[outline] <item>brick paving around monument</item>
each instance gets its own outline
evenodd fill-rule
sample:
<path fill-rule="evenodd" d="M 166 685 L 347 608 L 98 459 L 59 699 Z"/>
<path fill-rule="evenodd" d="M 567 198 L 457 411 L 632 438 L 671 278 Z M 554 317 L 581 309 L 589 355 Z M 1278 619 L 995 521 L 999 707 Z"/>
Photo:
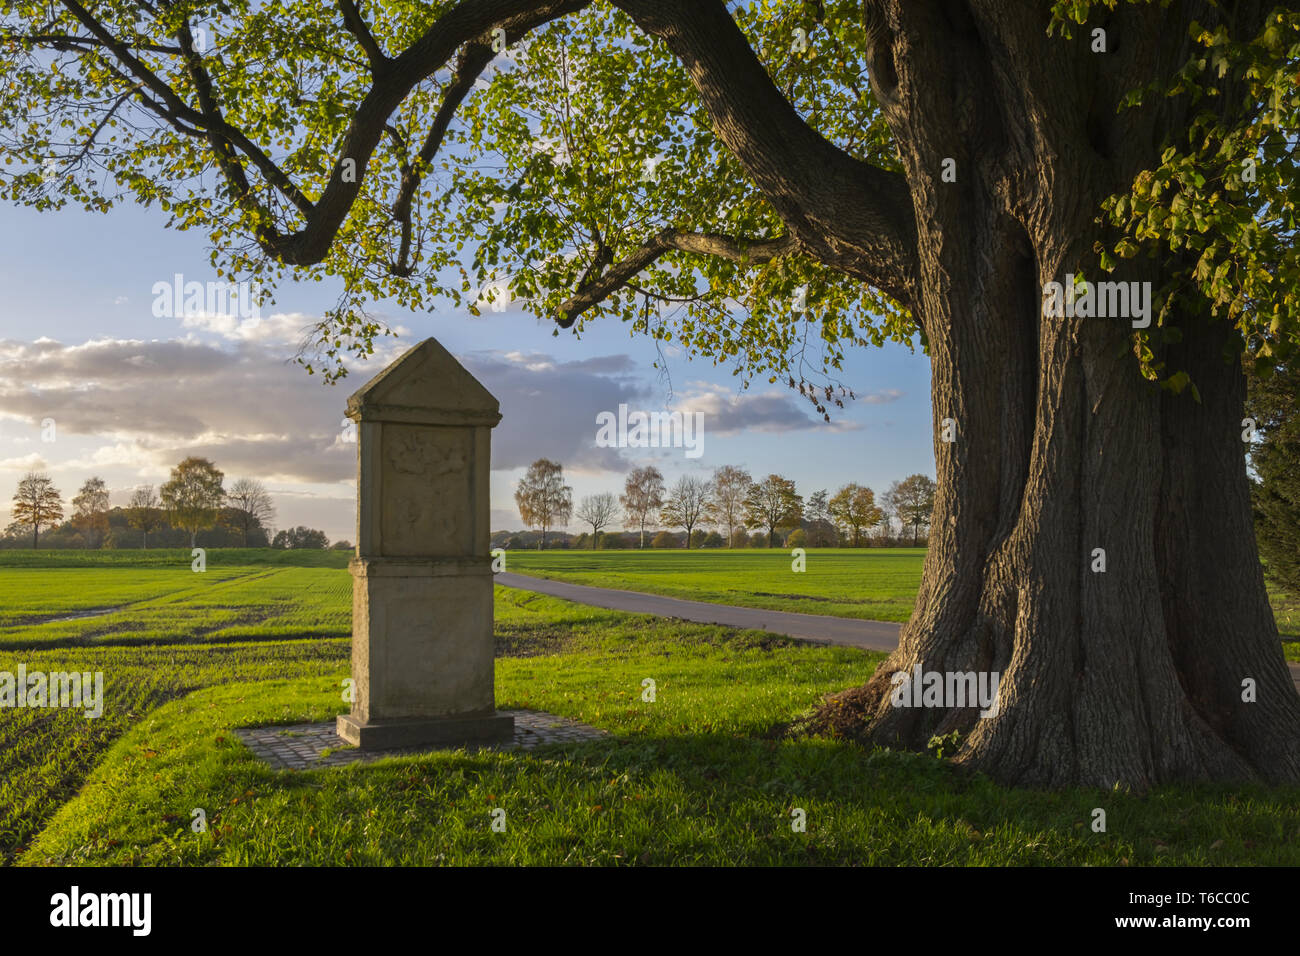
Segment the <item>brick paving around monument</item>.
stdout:
<path fill-rule="evenodd" d="M 326 768 L 396 756 L 423 753 L 449 748 L 421 747 L 361 753 L 336 734 L 334 721 L 329 722 L 236 729 L 238 735 L 253 753 L 276 769 L 302 770 Z M 528 750 L 547 744 L 584 742 L 607 736 L 606 732 L 570 719 L 541 711 L 516 710 L 498 712 L 515 717 L 514 741 L 467 749 Z"/>

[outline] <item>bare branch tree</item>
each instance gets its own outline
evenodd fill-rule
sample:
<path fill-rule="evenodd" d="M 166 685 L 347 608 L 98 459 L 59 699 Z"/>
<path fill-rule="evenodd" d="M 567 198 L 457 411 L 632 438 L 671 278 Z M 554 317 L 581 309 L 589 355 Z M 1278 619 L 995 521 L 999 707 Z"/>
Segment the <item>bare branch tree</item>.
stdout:
<path fill-rule="evenodd" d="M 619 510 L 617 500 L 612 493 L 606 492 L 584 497 L 577 508 L 576 517 L 592 526 L 592 538 L 593 548 L 598 547 L 598 539 L 600 531 L 612 522 Z"/>
<path fill-rule="evenodd" d="M 249 532 L 257 525 L 265 529 L 274 517 L 275 511 L 272 499 L 269 493 L 261 482 L 250 478 L 242 478 L 235 481 L 226 494 L 226 501 L 236 511 L 241 535 L 241 545 L 247 548 Z"/>
<path fill-rule="evenodd" d="M 163 524 L 163 517 L 158 496 L 152 485 L 144 485 L 133 491 L 126 510 L 129 525 L 142 532 L 142 548 L 147 548 L 148 534 Z"/>
<path fill-rule="evenodd" d="M 744 525 L 745 500 L 752 479 L 749 473 L 741 468 L 727 465 L 716 469 L 711 480 L 712 492 L 708 502 L 706 515 L 713 524 L 727 529 L 727 548 L 733 547 L 735 530 Z"/>
<path fill-rule="evenodd" d="M 692 531 L 699 524 L 706 514 L 712 492 L 712 486 L 708 481 L 692 475 L 684 475 L 673 485 L 660 511 L 660 522 L 667 526 L 681 526 L 686 531 L 684 548 L 689 549 Z"/>
<path fill-rule="evenodd" d="M 653 516 L 664 503 L 664 481 L 662 473 L 652 465 L 632 470 L 626 480 L 624 493 L 619 497 L 627 517 L 627 523 L 633 527 L 640 527 L 640 548 L 645 548 L 645 531 Z"/>

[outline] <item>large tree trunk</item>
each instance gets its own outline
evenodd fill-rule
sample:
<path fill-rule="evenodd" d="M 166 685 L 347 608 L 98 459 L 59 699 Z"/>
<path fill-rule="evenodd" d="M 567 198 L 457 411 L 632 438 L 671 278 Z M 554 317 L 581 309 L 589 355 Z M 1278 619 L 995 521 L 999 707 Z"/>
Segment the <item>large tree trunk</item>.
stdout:
<path fill-rule="evenodd" d="M 1072 272 L 1099 279 L 1092 247 L 1100 202 L 1156 160 L 1164 132 L 1181 122 L 1170 104 L 1115 116 L 1116 97 L 1152 70 L 1180 65 L 1188 52 L 1184 27 L 1160 23 L 1160 9 L 1125 5 L 1107 20 L 1109 54 L 1090 53 L 1090 25 L 1069 42 L 1045 37 L 1046 14 L 1026 18 L 1023 4 L 881 2 L 872 59 L 874 82 L 898 141 L 919 218 L 922 296 L 913 309 L 930 343 L 934 420 L 956 419 L 959 439 L 935 444 L 939 488 L 918 604 L 895 652 L 867 685 L 833 697 L 818 715 L 820 724 L 874 743 L 922 749 L 933 735 L 962 732 L 957 761 L 1008 784 L 1146 787 L 1169 781 L 1243 779 L 1300 782 L 1300 703 L 1283 657 L 1254 542 L 1241 431 L 1244 383 L 1231 331 L 1192 313 L 1172 317 L 1184 340 L 1163 352 L 1169 371 L 1189 371 L 1201 397 L 1164 391 L 1139 375 L 1128 319 L 1043 316 L 1041 287 Z M 1000 675 L 997 712 L 981 719 L 978 707 L 894 707 L 894 673 L 992 671 Z M 1107 280 L 1151 280 L 1157 290 L 1180 264 L 1143 262 Z M 956 158 L 957 183 L 940 180 L 943 158 Z M 1094 570 L 1094 549 L 1105 550 L 1105 571 Z M 1243 700 L 1247 680 L 1255 685 L 1255 701 Z"/>

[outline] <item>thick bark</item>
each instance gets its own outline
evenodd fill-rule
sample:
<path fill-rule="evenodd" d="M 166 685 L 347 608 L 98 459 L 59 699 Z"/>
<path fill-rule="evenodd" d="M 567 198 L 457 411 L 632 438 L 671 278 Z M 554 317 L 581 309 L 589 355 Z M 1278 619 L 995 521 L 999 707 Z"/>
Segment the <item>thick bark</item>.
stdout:
<path fill-rule="evenodd" d="M 1161 393 L 1138 377 L 1131 360 L 1115 360 L 1126 333 L 1092 318 L 1043 331 L 1035 428 L 1024 466 L 1012 462 L 1015 434 L 978 424 L 1028 418 L 1034 407 L 1013 398 L 992 418 L 964 418 L 967 448 L 944 456 L 955 477 L 945 474 L 917 612 L 904 631 L 899 649 L 866 687 L 841 696 L 838 704 L 863 721 L 866 740 L 922 748 L 933 734 L 967 732 L 958 760 L 1006 782 L 1034 785 L 1148 786 L 1171 780 L 1260 778 L 1279 782 L 1300 780 L 1300 703 L 1286 669 L 1254 546 L 1239 430 L 1244 387 L 1239 367 L 1223 362 L 1221 330 L 1188 322 L 1180 359 L 1196 378 L 1204 403 Z M 895 709 L 890 700 L 892 673 L 921 671 L 991 671 L 1001 674 L 998 713 L 982 720 L 972 708 Z M 993 481 L 1006 493 L 1004 510 L 980 507 Z M 973 391 L 999 396 L 995 367 Z M 1095 546 L 1106 551 L 1106 571 L 1091 570 Z M 1257 702 L 1242 701 L 1243 679 L 1257 684 Z"/>
<path fill-rule="evenodd" d="M 1255 546 L 1240 430 L 1245 387 L 1238 362 L 1224 360 L 1231 332 L 1192 313 L 1172 317 L 1185 338 L 1163 358 L 1193 375 L 1201 400 L 1160 390 L 1138 374 L 1128 319 L 1044 317 L 1040 289 L 1072 272 L 1099 277 L 1091 248 L 1100 201 L 1154 161 L 1163 135 L 1179 123 L 1176 103 L 1115 116 L 1118 94 L 1186 58 L 1186 29 L 1158 22 L 1162 11 L 1124 5 L 1106 21 L 1110 54 L 1091 53 L 1086 28 L 1072 42 L 1046 38 L 1046 5 L 1000 2 L 890 3 L 877 3 L 873 79 L 899 142 L 917 213 L 921 292 L 913 307 L 931 345 L 934 419 L 955 418 L 960 440 L 935 443 L 939 490 L 918 604 L 895 652 L 867 685 L 832 697 L 814 722 L 875 743 L 922 749 L 933 735 L 963 732 L 956 761 L 1009 784 L 1147 787 L 1169 781 L 1243 779 L 1300 782 L 1300 702 L 1285 665 Z M 892 675 L 922 672 L 994 672 L 1000 675 L 997 713 L 981 718 L 976 707 L 894 707 Z M 1152 281 L 1156 289 L 1179 263 L 1143 264 L 1101 279 Z M 957 183 L 941 181 L 941 162 L 956 158 Z M 1255 682 L 1257 700 L 1243 701 L 1243 680 Z M 1105 571 L 1093 570 L 1096 548 L 1105 549 Z M 1239 3 L 1240 24 L 1259 13 Z"/>

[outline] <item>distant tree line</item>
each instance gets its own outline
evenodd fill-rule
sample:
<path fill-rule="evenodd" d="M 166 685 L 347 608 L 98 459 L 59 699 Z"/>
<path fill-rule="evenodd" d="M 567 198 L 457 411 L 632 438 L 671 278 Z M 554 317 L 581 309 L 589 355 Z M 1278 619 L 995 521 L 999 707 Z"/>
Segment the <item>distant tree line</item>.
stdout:
<path fill-rule="evenodd" d="M 823 488 L 803 498 L 793 481 L 775 473 L 757 480 L 741 467 L 721 466 L 708 478 L 686 474 L 668 488 L 661 472 L 652 466 L 634 469 L 627 477 L 620 495 L 604 492 L 584 497 L 575 507 L 570 486 L 565 484 L 562 464 L 538 458 L 516 485 L 515 501 L 529 532 L 496 532 L 491 539 L 494 548 L 646 548 L 898 546 L 926 544 L 936 491 L 935 481 L 919 473 L 895 482 L 878 499 L 872 488 L 851 482 L 833 492 Z M 562 530 L 574 516 L 591 529 L 576 536 Z M 631 535 L 609 530 L 618 525 Z"/>
<path fill-rule="evenodd" d="M 107 485 L 98 475 L 87 479 L 65 508 L 63 497 L 48 474 L 30 472 L 20 480 L 12 501 L 11 522 L 0 537 L 0 547 L 119 549 L 197 546 L 201 533 L 206 547 L 330 548 L 325 532 L 302 527 L 275 532 L 271 525 L 275 513 L 271 496 L 260 481 L 243 477 L 224 488 L 224 475 L 209 459 L 190 456 L 171 469 L 169 479 L 156 489 L 150 484 L 134 489 L 126 506 L 111 507 Z M 339 541 L 333 547 L 351 548 L 349 542 Z"/>

